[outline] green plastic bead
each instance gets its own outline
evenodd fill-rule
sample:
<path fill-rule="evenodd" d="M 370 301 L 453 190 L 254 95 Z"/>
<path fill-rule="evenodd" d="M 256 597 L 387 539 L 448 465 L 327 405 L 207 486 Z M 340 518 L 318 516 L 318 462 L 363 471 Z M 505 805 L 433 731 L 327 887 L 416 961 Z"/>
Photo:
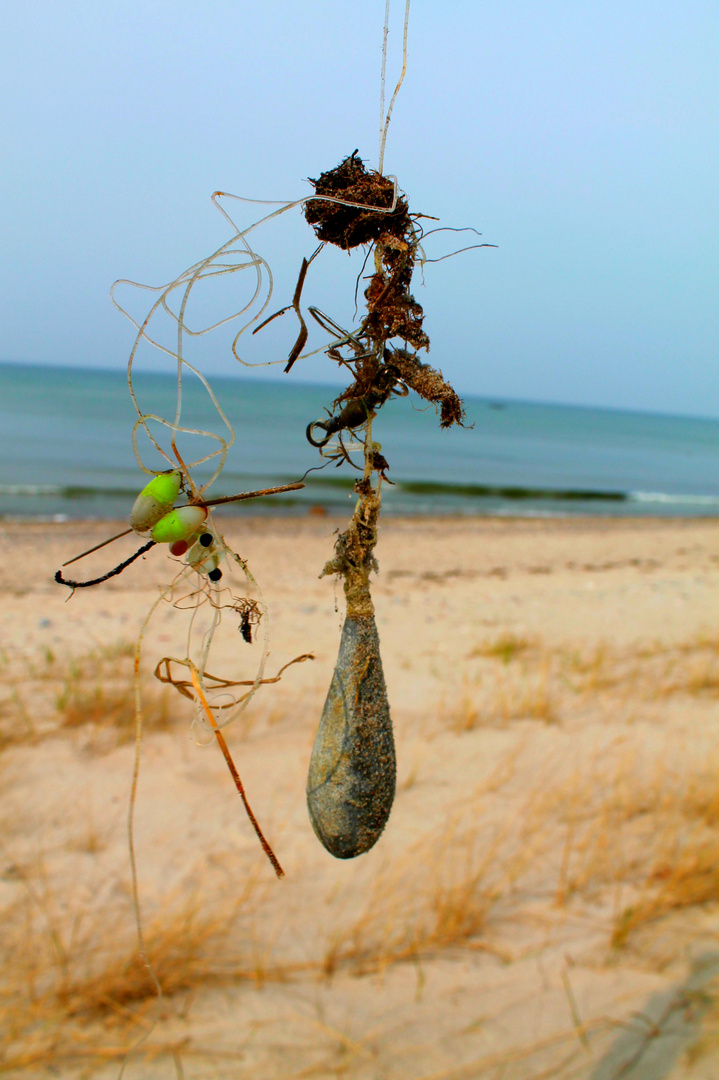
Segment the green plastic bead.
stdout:
<path fill-rule="evenodd" d="M 145 487 L 140 494 L 143 496 L 152 496 L 159 502 L 173 504 L 180 490 L 182 475 L 178 469 L 170 473 L 157 474 Z"/>
<path fill-rule="evenodd" d="M 160 519 L 151 530 L 151 538 L 158 543 L 171 543 L 182 540 L 187 540 L 199 530 L 207 517 L 207 508 L 200 506 L 185 506 L 169 512 Z"/>
<path fill-rule="evenodd" d="M 130 514 L 130 522 L 133 529 L 140 533 L 145 533 L 161 520 L 172 508 L 180 490 L 182 479 L 182 474 L 178 469 L 168 473 L 158 474 L 146 485 L 137 497 Z"/>

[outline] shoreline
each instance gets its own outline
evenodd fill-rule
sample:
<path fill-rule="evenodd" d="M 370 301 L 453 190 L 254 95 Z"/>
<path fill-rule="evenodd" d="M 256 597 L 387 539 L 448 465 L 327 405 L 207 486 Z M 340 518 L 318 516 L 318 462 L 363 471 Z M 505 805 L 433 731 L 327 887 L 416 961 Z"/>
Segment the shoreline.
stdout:
<path fill-rule="evenodd" d="M 693 524 L 710 526 L 719 524 L 719 517 L 711 514 L 667 516 L 647 513 L 639 516 L 606 514 L 563 514 L 539 515 L 478 513 L 474 514 L 449 513 L 433 513 L 395 514 L 382 510 L 379 527 L 402 524 L 413 526 L 432 521 L 445 522 L 450 526 L 463 525 L 472 523 L 521 526 L 535 523 L 544 524 L 551 528 L 553 524 L 584 523 L 591 527 L 607 523 L 609 527 L 620 527 L 620 523 L 640 527 L 680 526 Z M 347 514 L 335 513 L 324 509 L 312 507 L 297 515 L 281 513 L 243 514 L 228 514 L 224 507 L 222 516 L 215 511 L 216 520 L 225 522 L 231 526 L 249 524 L 255 527 L 273 523 L 314 521 L 318 523 L 331 522 L 334 526 L 350 519 L 354 504 L 348 504 Z M 87 517 L 58 520 L 33 517 L 21 518 L 0 516 L 0 529 L 24 529 L 28 528 L 61 530 L 70 528 L 105 529 L 110 533 L 116 528 L 128 527 L 126 517 L 116 516 L 105 518 Z"/>
<path fill-rule="evenodd" d="M 469 485 L 398 484 L 393 491 L 384 490 L 382 518 L 503 518 L 514 520 L 541 518 L 596 518 L 719 519 L 719 496 L 634 492 L 588 492 L 577 490 L 557 492 L 532 489 L 486 489 L 487 495 L 462 492 Z M 330 488 L 343 491 L 343 497 L 328 498 L 317 492 L 310 492 L 301 498 L 269 500 L 263 503 L 265 510 L 253 512 L 248 503 L 224 506 L 222 515 L 237 518 L 301 518 L 307 516 L 340 516 L 356 496 L 350 484 Z M 54 524 L 119 520 L 126 505 L 131 506 L 133 501 L 131 492 L 121 499 L 112 500 L 123 507 L 93 514 L 86 511 L 55 509 L 51 511 L 26 513 L 16 507 L 0 512 L 0 522 Z M 473 505 L 473 501 L 486 505 Z"/>

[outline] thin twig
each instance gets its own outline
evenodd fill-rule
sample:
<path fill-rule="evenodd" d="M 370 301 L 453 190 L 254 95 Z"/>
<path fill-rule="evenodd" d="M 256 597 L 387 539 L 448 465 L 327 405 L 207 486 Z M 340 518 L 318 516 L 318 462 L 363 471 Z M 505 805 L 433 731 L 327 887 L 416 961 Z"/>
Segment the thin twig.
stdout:
<path fill-rule="evenodd" d="M 222 733 L 216 722 L 202 689 L 197 668 L 190 660 L 188 664 L 194 688 L 214 733 L 244 805 L 245 809 L 262 847 L 278 878 L 284 877 L 284 871 L 262 831 L 248 802 L 241 779 L 232 759 L 229 749 Z"/>
<path fill-rule="evenodd" d="M 203 500 L 198 504 L 187 504 L 190 505 L 216 506 L 244 500 L 262 497 L 268 495 L 276 494 L 303 489 L 306 485 L 301 482 L 297 482 L 287 485 L 283 485 L 230 496 L 220 497 L 208 500 Z"/>
<path fill-rule="evenodd" d="M 84 581 L 78 581 L 66 580 L 62 575 L 62 571 L 58 570 L 55 575 L 55 581 L 73 589 L 93 586 L 109 579 L 114 576 L 118 575 L 128 566 L 155 545 L 155 541 L 151 540 L 131 556 L 110 571 L 95 579 Z"/>
<path fill-rule="evenodd" d="M 68 566 L 90 554 L 99 550 L 103 547 L 108 545 L 118 539 L 129 534 L 134 531 L 132 527 L 107 539 L 62 564 L 64 567 Z"/>

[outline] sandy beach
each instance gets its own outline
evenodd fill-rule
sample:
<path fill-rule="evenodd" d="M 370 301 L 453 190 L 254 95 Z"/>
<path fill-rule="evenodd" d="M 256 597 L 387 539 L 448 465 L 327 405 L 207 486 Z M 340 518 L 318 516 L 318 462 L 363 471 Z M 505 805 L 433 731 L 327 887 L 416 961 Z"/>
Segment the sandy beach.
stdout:
<path fill-rule="evenodd" d="M 310 751 L 336 657 L 344 606 L 341 585 L 319 575 L 343 520 L 312 514 L 299 518 L 222 518 L 224 534 L 261 583 L 271 622 L 270 676 L 300 653 L 314 655 L 262 690 L 226 735 L 255 813 L 287 874 L 278 882 L 258 845 L 217 745 L 197 746 L 190 734 L 191 704 L 151 676 L 161 656 L 184 656 L 188 613 L 161 604 L 148 629 L 141 659 L 146 721 L 134 823 L 140 900 L 147 953 L 165 994 L 160 1002 L 137 952 L 126 819 L 134 759 L 133 651 L 140 624 L 172 569 L 159 547 L 103 585 L 70 594 L 52 579 L 64 561 L 123 527 L 123 523 L 0 524 L 0 745 L 1 1071 L 4 1077 L 116 1078 L 124 1053 L 145 1036 L 128 1061 L 125 1078 L 349 1077 L 358 1080 L 537 1080 L 541 1077 L 709 1080 L 719 1073 L 716 1018 L 719 957 L 717 740 L 719 523 L 716 519 L 388 519 L 382 523 L 373 592 L 397 747 L 398 791 L 390 822 L 375 849 L 355 860 L 337 861 L 320 848 L 306 816 L 305 783 Z M 82 577 L 102 572 L 137 546 L 132 537 L 71 567 Z M 254 675 L 253 653 L 234 628 L 218 657 Z"/>

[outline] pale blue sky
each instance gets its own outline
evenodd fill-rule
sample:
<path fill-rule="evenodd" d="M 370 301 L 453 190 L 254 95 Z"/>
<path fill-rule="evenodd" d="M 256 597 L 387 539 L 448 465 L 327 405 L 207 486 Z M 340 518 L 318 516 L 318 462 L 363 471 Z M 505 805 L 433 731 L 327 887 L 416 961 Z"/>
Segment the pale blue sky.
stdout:
<path fill-rule="evenodd" d="M 499 249 L 471 252 L 428 267 L 414 290 L 425 311 L 433 361 L 463 392 L 499 397 L 711 415 L 719 413 L 717 366 L 717 8 L 713 0 L 505 0 L 501 3 L 413 0 L 409 36 L 409 67 L 390 128 L 384 171 L 396 174 L 413 210 L 440 216 L 442 225 L 473 225 Z M 1 359 L 122 368 L 132 341 L 131 327 L 108 302 L 109 285 L 120 275 L 149 283 L 165 282 L 224 242 L 229 232 L 208 198 L 216 188 L 256 198 L 293 199 L 309 192 L 305 179 L 331 167 L 356 148 L 371 167 L 377 164 L 380 53 L 383 1 L 202 0 L 5 0 L 0 7 L 0 289 Z M 277 308 L 289 300 L 300 259 L 316 246 L 310 230 L 296 214 L 256 243 L 278 272 Z M 349 319 L 356 270 L 332 252 L 306 286 L 305 299 Z M 403 3 L 394 0 L 388 82 L 399 72 Z M 325 382 L 331 369 L 320 358 L 292 375 Z M 223 350 L 207 352 L 209 370 L 232 371 Z"/>

